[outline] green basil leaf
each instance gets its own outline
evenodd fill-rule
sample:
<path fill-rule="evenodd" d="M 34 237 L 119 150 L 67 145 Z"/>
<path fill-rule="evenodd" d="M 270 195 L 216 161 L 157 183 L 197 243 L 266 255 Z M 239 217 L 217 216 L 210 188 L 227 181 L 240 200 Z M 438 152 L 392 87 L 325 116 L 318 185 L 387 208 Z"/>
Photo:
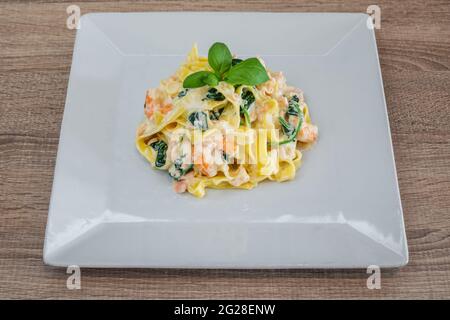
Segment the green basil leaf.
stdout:
<path fill-rule="evenodd" d="M 206 85 L 205 81 L 204 81 L 210 74 L 215 75 L 211 72 L 207 71 L 199 71 L 189 75 L 184 79 L 183 83 L 183 87 L 186 88 L 197 88 Z"/>
<path fill-rule="evenodd" d="M 203 82 L 208 85 L 212 87 L 217 86 L 219 82 L 219 80 L 217 76 L 215 74 L 211 73 L 204 78 Z"/>
<path fill-rule="evenodd" d="M 233 85 L 239 84 L 244 85 L 257 85 L 265 82 L 269 80 L 269 77 L 264 67 L 261 63 L 257 58 L 249 58 L 237 64 L 230 69 L 225 80 L 227 82 Z"/>
<path fill-rule="evenodd" d="M 208 52 L 208 62 L 212 69 L 221 75 L 228 70 L 231 66 L 232 60 L 232 56 L 230 51 L 227 46 L 223 43 L 215 42 L 210 48 Z"/>

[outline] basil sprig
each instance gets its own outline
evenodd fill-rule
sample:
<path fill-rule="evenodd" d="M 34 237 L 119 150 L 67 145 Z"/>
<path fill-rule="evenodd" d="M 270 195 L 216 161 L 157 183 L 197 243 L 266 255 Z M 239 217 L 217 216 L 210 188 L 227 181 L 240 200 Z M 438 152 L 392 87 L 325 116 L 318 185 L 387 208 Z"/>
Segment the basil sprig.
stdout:
<path fill-rule="evenodd" d="M 247 85 L 251 86 L 260 84 L 270 80 L 264 67 L 261 63 L 258 58 L 249 58 L 232 67 L 227 74 L 224 80 L 229 83 L 233 85 Z"/>
<path fill-rule="evenodd" d="M 216 73 L 217 76 L 221 77 L 224 73 L 230 69 L 232 62 L 233 57 L 230 51 L 227 46 L 223 43 L 215 42 L 210 48 L 208 52 L 208 62 L 211 67 Z"/>
<path fill-rule="evenodd" d="M 263 83 L 269 80 L 269 77 L 265 68 L 257 58 L 249 58 L 245 60 L 237 59 L 233 59 L 230 51 L 224 43 L 216 42 L 211 47 L 208 52 L 208 63 L 215 72 L 205 71 L 200 71 L 193 73 L 186 77 L 183 83 L 183 88 L 196 88 L 208 85 L 212 87 L 216 86 L 220 81 L 224 81 L 234 85 L 249 85 L 251 86 Z"/>
<path fill-rule="evenodd" d="M 212 72 L 206 71 L 198 71 L 186 77 L 183 83 L 183 87 L 186 88 L 196 88 L 201 87 L 210 83 L 214 85 L 215 81 L 217 86 L 218 81 L 217 77 Z"/>

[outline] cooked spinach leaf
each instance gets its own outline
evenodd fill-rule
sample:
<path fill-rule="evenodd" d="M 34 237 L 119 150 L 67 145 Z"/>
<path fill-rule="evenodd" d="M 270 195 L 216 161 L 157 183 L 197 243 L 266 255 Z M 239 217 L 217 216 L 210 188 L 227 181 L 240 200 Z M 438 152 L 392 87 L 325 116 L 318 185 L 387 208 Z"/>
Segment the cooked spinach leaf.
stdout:
<path fill-rule="evenodd" d="M 169 170 L 169 175 L 174 179 L 177 181 L 183 176 L 193 169 L 193 164 L 185 165 L 183 168 L 183 161 L 186 155 L 182 155 L 182 156 L 174 161 L 173 165 Z"/>
<path fill-rule="evenodd" d="M 229 157 L 225 152 L 224 150 L 222 153 L 223 160 L 227 163 L 229 162 L 230 158 Z"/>
<path fill-rule="evenodd" d="M 299 97 L 297 95 L 293 95 L 292 98 L 292 100 L 298 103 L 299 103 Z"/>
<path fill-rule="evenodd" d="M 251 127 L 250 118 L 249 111 L 248 111 L 251 106 L 255 101 L 255 98 L 252 92 L 246 88 L 244 88 L 241 94 L 242 102 L 240 106 L 240 114 L 244 116 L 244 120 L 247 127 Z"/>
<path fill-rule="evenodd" d="M 210 88 L 207 93 L 205 98 L 203 99 L 205 100 L 207 99 L 217 101 L 221 101 L 225 100 L 225 96 L 215 88 Z"/>
<path fill-rule="evenodd" d="M 288 107 L 287 112 L 288 115 L 297 116 L 299 115 L 300 108 L 299 103 L 299 99 L 297 95 L 293 95 L 290 99 L 288 103 Z"/>
<path fill-rule="evenodd" d="M 232 61 L 231 66 L 234 66 L 243 61 L 242 59 L 237 58 L 233 58 Z"/>
<path fill-rule="evenodd" d="M 301 127 L 304 120 L 304 116 L 303 113 L 299 107 L 298 109 L 298 122 L 296 127 L 295 128 L 282 117 L 279 117 L 279 120 L 282 127 L 283 131 L 288 137 L 288 139 L 282 141 L 277 144 L 280 145 L 296 141 L 297 135 L 300 130 Z M 291 130 L 292 127 L 295 130 Z"/>
<path fill-rule="evenodd" d="M 286 136 L 291 137 L 295 130 L 295 128 L 288 122 L 282 117 L 279 117 L 279 121 L 282 128 L 283 132 Z"/>
<path fill-rule="evenodd" d="M 188 88 L 187 88 L 183 90 L 178 93 L 178 98 L 182 98 L 182 97 L 186 96 L 186 95 L 189 90 Z"/>
<path fill-rule="evenodd" d="M 210 114 L 209 116 L 210 120 L 219 120 L 220 117 L 224 110 L 224 108 L 221 108 L 217 110 L 212 110 L 211 109 Z"/>
<path fill-rule="evenodd" d="M 194 127 L 194 128 L 203 130 L 203 131 L 208 129 L 208 118 L 206 113 L 202 111 L 198 111 L 196 112 L 192 112 L 188 117 L 188 119 Z"/>
<path fill-rule="evenodd" d="M 255 98 L 252 92 L 246 88 L 244 88 L 241 93 L 242 103 L 241 108 L 248 110 L 253 103 L 255 102 Z"/>
<path fill-rule="evenodd" d="M 167 144 L 163 141 L 162 140 L 158 140 L 150 144 L 150 145 L 157 153 L 155 164 L 156 167 L 162 167 L 165 165 L 166 161 Z"/>

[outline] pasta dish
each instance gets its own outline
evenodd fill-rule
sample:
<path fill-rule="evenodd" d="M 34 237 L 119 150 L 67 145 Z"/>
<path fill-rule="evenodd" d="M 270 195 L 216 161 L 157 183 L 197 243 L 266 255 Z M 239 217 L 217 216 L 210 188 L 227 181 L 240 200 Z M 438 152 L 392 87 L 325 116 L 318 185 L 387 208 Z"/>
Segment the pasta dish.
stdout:
<path fill-rule="evenodd" d="M 231 54 L 227 46 L 222 43 L 215 43 L 209 50 L 207 58 L 199 56 L 197 46 L 193 47 L 186 60 L 172 76 L 160 82 L 159 87 L 147 89 L 144 106 L 144 119 L 137 129 L 136 136 L 137 149 L 153 168 L 167 171 L 173 180 L 173 187 L 176 192 L 181 193 L 186 191 L 198 197 L 203 197 L 207 188 L 223 189 L 230 188 L 252 189 L 264 180 L 268 180 L 281 182 L 293 179 L 302 161 L 302 153 L 316 141 L 318 136 L 318 128 L 311 123 L 310 115 L 301 90 L 288 85 L 282 72 L 269 71 L 261 58 L 239 59 Z"/>

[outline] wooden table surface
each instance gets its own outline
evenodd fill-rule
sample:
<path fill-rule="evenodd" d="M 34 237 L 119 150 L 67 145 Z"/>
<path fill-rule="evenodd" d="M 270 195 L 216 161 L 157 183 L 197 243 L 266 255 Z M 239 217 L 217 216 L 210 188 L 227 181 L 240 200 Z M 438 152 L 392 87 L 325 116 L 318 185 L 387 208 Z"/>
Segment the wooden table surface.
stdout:
<path fill-rule="evenodd" d="M 365 12 L 369 4 L 378 4 L 381 9 L 381 29 L 376 32 L 389 115 L 410 253 L 410 262 L 406 267 L 382 272 L 381 290 L 367 290 L 365 271 L 276 270 L 208 270 L 82 269 L 82 290 L 67 290 L 66 285 L 67 274 L 64 269 L 45 266 L 42 260 L 42 249 L 56 155 L 70 69 L 75 32 L 66 28 L 66 8 L 73 1 L 0 1 L 0 298 L 287 298 L 450 298 L 450 56 L 450 1 L 350 1 L 325 3 L 321 1 L 263 1 L 238 0 L 234 1 L 154 1 L 146 2 L 124 1 L 75 2 L 83 13 L 109 11 L 151 11 L 178 10 L 345 12 Z"/>

